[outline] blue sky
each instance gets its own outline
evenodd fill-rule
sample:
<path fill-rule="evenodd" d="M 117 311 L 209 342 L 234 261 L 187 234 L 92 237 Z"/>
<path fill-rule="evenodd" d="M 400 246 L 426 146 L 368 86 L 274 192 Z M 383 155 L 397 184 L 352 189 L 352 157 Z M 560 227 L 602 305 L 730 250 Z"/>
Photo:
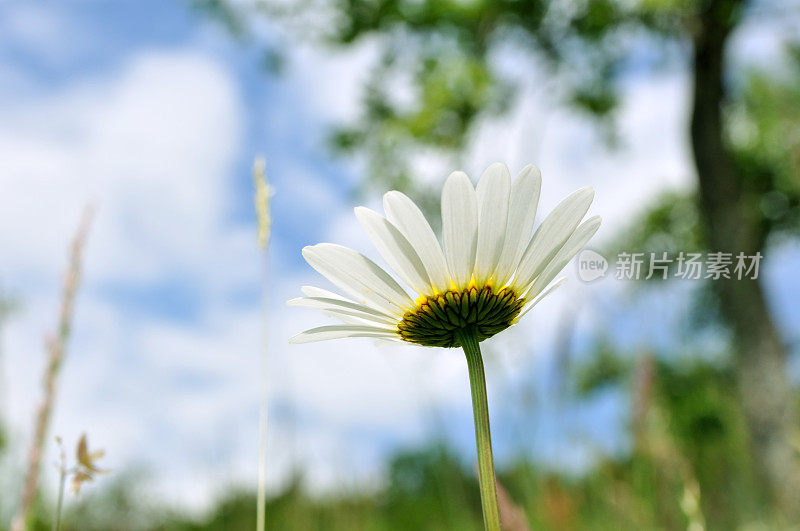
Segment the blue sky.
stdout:
<path fill-rule="evenodd" d="M 250 377 L 258 368 L 260 293 L 260 260 L 254 247 L 251 166 L 255 154 L 269 154 L 273 184 L 282 200 L 274 202 L 273 278 L 299 271 L 301 245 L 322 238 L 322 229 L 352 188 L 353 179 L 320 148 L 324 118 L 297 96 L 302 79 L 274 79 L 260 70 L 257 50 L 230 38 L 225 31 L 178 3 L 153 3 L 149 5 L 5 6 L 0 51 L 3 69 L 0 85 L 4 94 L 5 144 L 6 221 L 27 222 L 29 232 L 12 231 L 4 241 L 2 284 L 24 304 L 9 324 L 4 364 L 11 383 L 3 401 L 4 412 L 23 427 L 37 398 L 42 333 L 52 326 L 66 244 L 84 203 L 94 201 L 100 209 L 87 252 L 85 283 L 76 314 L 75 338 L 62 387 L 63 399 L 55 419 L 55 431 L 68 438 L 85 429 L 102 445 L 117 448 L 116 468 L 139 462 L 160 469 L 180 455 L 175 474 L 187 485 L 198 478 L 183 476 L 183 471 L 208 460 L 207 452 L 243 456 L 239 472 L 234 464 L 199 474 L 211 480 L 247 477 L 252 456 L 258 383 Z M 193 395 L 228 397 L 229 403 L 197 422 L 198 435 L 183 430 L 183 410 L 170 411 L 170 403 L 191 410 Z M 228 334 L 238 335 L 236 317 L 246 320 L 251 335 L 234 347 L 227 340 Z M 199 344 L 211 349 L 200 368 L 189 350 Z M 235 442 L 208 435 L 226 425 Z M 164 362 L 175 348 L 186 352 L 183 360 Z M 229 347 L 240 356 L 234 361 L 224 357 Z M 229 372 L 221 376 L 215 365 L 229 365 Z M 115 432 L 124 444 L 113 443 Z M 150 401 L 151 392 L 163 399 Z"/>
<path fill-rule="evenodd" d="M 288 347 L 286 337 L 326 319 L 282 306 L 304 284 L 326 285 L 301 261 L 300 248 L 321 241 L 335 241 L 374 254 L 352 215 L 352 192 L 359 178 L 358 165 L 331 158 L 323 146 L 328 124 L 356 115 L 360 84 L 377 49 L 368 42 L 347 54 L 321 51 L 271 35 L 274 28 L 261 28 L 263 40 L 283 43 L 288 65 L 278 78 L 260 68 L 262 49 L 251 41 L 239 41 L 180 2 L 39 4 L 9 3 L 0 8 L 0 271 L 0 285 L 22 303 L 2 331 L 0 413 L 11 422 L 18 448 L 26 444 L 29 420 L 39 396 L 43 333 L 53 327 L 66 247 L 86 201 L 99 206 L 86 254 L 86 269 L 54 421 L 54 432 L 72 442 L 85 430 L 93 443 L 107 450 L 110 469 L 145 466 L 156 489 L 174 502 L 201 504 L 228 483 L 252 483 L 255 477 L 262 263 L 255 245 L 250 168 L 254 156 L 264 154 L 274 189 L 274 232 L 270 265 L 270 485 L 278 485 L 296 463 L 305 469 L 311 487 L 379 481 L 381 459 L 390 449 L 443 435 L 471 456 L 472 431 L 465 366 L 455 352 L 376 345 L 366 340 Z M 631 80 L 620 122 L 627 149 L 619 153 L 604 153 L 592 128 L 578 116 L 554 108 L 546 92 L 531 90 L 510 116 L 484 122 L 460 166 L 474 176 L 495 159 L 507 162 L 513 172 L 534 161 L 544 172 L 543 213 L 578 186 L 595 185 L 598 198 L 592 212 L 605 217 L 600 239 L 614 234 L 647 199 L 662 189 L 691 186 L 692 174 L 684 132 L 688 85 L 682 71 Z M 618 450 L 625 396 L 608 392 L 592 403 L 563 411 L 554 406 L 549 385 L 556 330 L 562 316 L 577 312 L 579 331 L 597 326 L 598 307 L 617 305 L 623 288 L 604 282 L 585 286 L 574 280 L 518 328 L 487 346 L 496 445 L 501 461 L 523 448 L 560 465 L 577 469 L 598 450 Z M 661 317 L 643 321 L 621 314 L 616 322 L 621 340 L 630 347 L 665 340 Z M 774 45 L 757 26 L 740 38 L 756 56 Z M 774 267 L 776 283 L 789 274 L 798 252 L 788 249 Z M 426 178 L 442 179 L 451 168 L 438 160 Z M 522 409 L 520 398 L 536 381 L 534 406 Z M 535 71 L 520 77 L 524 87 L 535 88 L 541 80 Z M 518 57 L 502 57 L 502 65 L 513 70 Z M 799 291 L 796 281 L 775 296 Z"/>

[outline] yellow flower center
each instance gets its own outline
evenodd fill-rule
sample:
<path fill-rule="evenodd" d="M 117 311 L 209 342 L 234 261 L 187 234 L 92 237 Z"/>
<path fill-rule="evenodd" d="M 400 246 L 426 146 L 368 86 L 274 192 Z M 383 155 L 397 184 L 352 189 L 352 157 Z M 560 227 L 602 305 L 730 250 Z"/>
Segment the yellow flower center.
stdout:
<path fill-rule="evenodd" d="M 452 289 L 445 292 L 417 299 L 415 308 L 405 313 L 402 320 L 398 325 L 398 330 L 402 339 L 409 342 L 427 346 L 452 347 L 462 346 L 456 337 L 456 331 L 468 328 L 474 329 L 480 342 L 511 326 L 524 304 L 524 300 L 507 286 L 495 293 L 490 283 L 480 288 L 471 284 L 462 290 Z"/>

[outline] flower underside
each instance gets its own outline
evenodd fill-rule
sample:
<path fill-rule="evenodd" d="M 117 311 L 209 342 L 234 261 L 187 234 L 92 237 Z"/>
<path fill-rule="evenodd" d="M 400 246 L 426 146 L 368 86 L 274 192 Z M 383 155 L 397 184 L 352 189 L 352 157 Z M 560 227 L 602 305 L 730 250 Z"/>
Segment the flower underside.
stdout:
<path fill-rule="evenodd" d="M 482 341 L 508 328 L 519 314 L 525 301 L 510 288 L 505 287 L 495 293 L 489 284 L 480 289 L 474 286 L 461 290 L 449 290 L 445 293 L 421 298 L 417 301 L 415 309 L 406 312 L 398 326 L 399 335 L 405 341 L 426 346 L 449 347 L 458 347 L 462 345 L 457 338 L 457 331 L 469 328 L 475 331 L 478 341 Z"/>

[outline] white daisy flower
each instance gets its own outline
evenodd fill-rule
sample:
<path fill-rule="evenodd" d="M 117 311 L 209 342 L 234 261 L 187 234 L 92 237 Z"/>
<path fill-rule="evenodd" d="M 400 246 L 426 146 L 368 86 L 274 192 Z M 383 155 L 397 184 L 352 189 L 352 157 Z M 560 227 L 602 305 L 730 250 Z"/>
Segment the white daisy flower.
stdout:
<path fill-rule="evenodd" d="M 305 247 L 302 252 L 308 263 L 345 293 L 349 298 L 315 287 L 302 287 L 305 297 L 289 300 L 288 305 L 314 308 L 340 319 L 344 324 L 313 328 L 290 338 L 293 344 L 349 337 L 366 337 L 403 341 L 427 346 L 462 347 L 462 333 L 468 329 L 480 342 L 513 325 L 545 296 L 567 279 L 553 280 L 599 228 L 601 219 L 598 215 L 581 223 L 594 197 L 594 191 L 588 187 L 577 190 L 561 202 L 533 232 L 541 185 L 540 170 L 532 165 L 526 166 L 512 184 L 507 166 L 499 162 L 488 167 L 475 188 L 465 173 L 458 171 L 452 173 L 445 182 L 441 202 L 443 247 L 420 210 L 411 199 L 397 191 L 389 191 L 383 198 L 385 217 L 365 207 L 355 208 L 356 217 L 383 258 L 409 290 L 404 289 L 392 275 L 365 256 L 352 249 L 329 243 Z"/>
<path fill-rule="evenodd" d="M 565 279 L 554 281 L 555 277 L 596 232 L 601 222 L 598 216 L 581 223 L 595 195 L 591 188 L 581 188 L 562 201 L 533 232 L 541 184 L 540 170 L 531 165 L 524 168 L 512 185 L 507 167 L 499 162 L 488 167 L 475 188 L 464 172 L 453 172 L 445 183 L 441 199 L 444 249 L 418 207 L 405 195 L 394 190 L 384 195 L 385 217 L 362 206 L 355 209 L 356 216 L 380 254 L 412 293 L 407 292 L 390 274 L 359 252 L 337 245 L 324 243 L 302 249 L 307 262 L 351 298 L 314 287 L 303 287 L 305 297 L 289 301 L 290 305 L 315 308 L 340 319 L 344 324 L 311 329 L 289 339 L 292 343 L 300 343 L 347 337 L 368 337 L 409 342 L 425 346 L 462 347 L 466 355 L 473 406 L 481 497 L 485 528 L 491 531 L 501 530 L 493 461 L 484 370 L 479 342 L 513 325 L 531 308 Z"/>

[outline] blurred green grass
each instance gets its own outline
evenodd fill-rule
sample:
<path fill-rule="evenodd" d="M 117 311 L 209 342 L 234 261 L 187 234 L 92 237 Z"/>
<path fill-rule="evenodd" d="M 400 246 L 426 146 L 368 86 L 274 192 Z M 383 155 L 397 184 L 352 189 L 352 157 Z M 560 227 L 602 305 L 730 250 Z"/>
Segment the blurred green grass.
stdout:
<path fill-rule="evenodd" d="M 669 361 L 679 357 L 626 356 L 603 345 L 603 355 L 593 356 L 571 369 L 576 400 L 587 399 L 603 386 L 616 385 L 627 389 L 631 400 L 630 451 L 617 456 L 601 457 L 593 466 L 578 476 L 561 474 L 525 459 L 498 469 L 499 480 L 525 514 L 531 529 L 736 529 L 758 524 L 767 529 L 782 529 L 786 526 L 759 490 L 750 459 L 743 413 L 732 389 L 730 367 L 685 356 L 682 362 Z M 470 464 L 458 458 L 455 450 L 438 441 L 426 446 L 399 451 L 387 459 L 385 483 L 376 490 L 346 490 L 319 495 L 310 495 L 300 474 L 294 477 L 278 492 L 272 493 L 267 503 L 268 529 L 333 530 L 482 530 L 478 484 Z M 81 498 L 68 497 L 62 530 L 249 530 L 255 528 L 255 492 L 233 488 L 199 515 L 162 504 L 143 491 L 141 474 L 121 474 L 89 487 Z M 36 503 L 33 529 L 50 530 L 53 500 L 41 498 Z M 613 357 L 616 371 L 603 371 L 593 365 L 608 365 Z M 582 381 L 583 375 L 603 373 L 608 376 Z"/>

